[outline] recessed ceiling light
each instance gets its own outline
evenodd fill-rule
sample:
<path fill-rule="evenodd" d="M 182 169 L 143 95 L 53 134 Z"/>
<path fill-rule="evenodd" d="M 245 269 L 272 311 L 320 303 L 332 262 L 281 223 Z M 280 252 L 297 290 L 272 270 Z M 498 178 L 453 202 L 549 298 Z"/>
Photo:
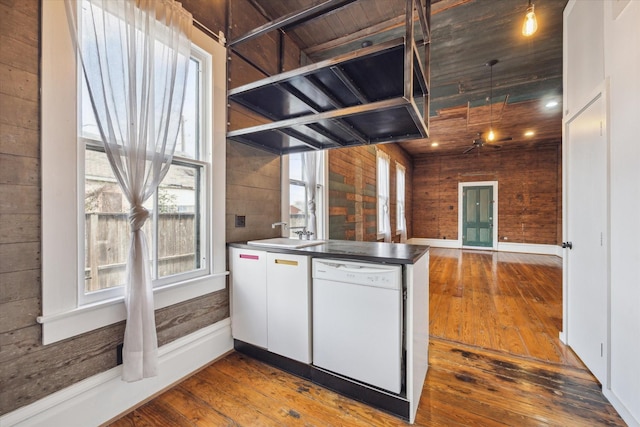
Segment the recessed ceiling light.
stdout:
<path fill-rule="evenodd" d="M 554 100 L 555 101 L 550 101 L 546 103 L 545 107 L 550 108 L 556 107 L 558 104 L 558 102 Z"/>
<path fill-rule="evenodd" d="M 435 147 L 439 146 L 439 143 L 438 142 L 434 142 L 430 145 L 433 147 Z"/>
<path fill-rule="evenodd" d="M 524 133 L 524 136 L 530 137 L 536 134 L 535 133 L 535 132 L 530 130 Z"/>

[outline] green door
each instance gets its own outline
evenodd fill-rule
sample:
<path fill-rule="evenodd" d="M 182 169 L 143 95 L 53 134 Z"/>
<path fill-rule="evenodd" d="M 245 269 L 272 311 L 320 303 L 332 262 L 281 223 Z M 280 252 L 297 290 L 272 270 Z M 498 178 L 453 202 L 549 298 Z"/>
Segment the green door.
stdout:
<path fill-rule="evenodd" d="M 463 187 L 463 246 L 493 247 L 493 186 L 470 186 L 468 187 Z"/>

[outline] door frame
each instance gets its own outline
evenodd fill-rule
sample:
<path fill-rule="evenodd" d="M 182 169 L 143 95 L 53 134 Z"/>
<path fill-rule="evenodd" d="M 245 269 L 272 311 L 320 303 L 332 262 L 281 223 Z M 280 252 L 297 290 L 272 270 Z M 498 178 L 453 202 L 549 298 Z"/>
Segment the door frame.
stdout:
<path fill-rule="evenodd" d="M 609 123 L 610 117 L 610 99 L 609 95 L 610 85 L 608 76 L 584 101 L 574 112 L 565 112 L 562 125 L 562 203 L 563 207 L 562 222 L 562 242 L 571 241 L 572 237 L 568 235 L 569 211 L 571 201 L 569 195 L 569 174 L 570 170 L 569 163 L 569 125 L 597 100 L 602 99 L 604 106 L 604 118 L 602 124 L 602 130 L 606 145 L 605 169 L 606 180 L 605 187 L 605 202 L 607 206 L 605 214 L 605 228 L 604 232 L 606 293 L 606 317 L 607 321 L 604 353 L 605 363 L 605 379 L 600 379 L 604 389 L 610 389 L 611 367 L 611 269 L 611 246 L 610 242 L 611 230 L 610 210 L 611 180 L 611 140 Z M 566 247 L 563 251 L 563 271 L 562 298 L 563 310 L 562 329 L 559 333 L 559 338 L 561 342 L 570 346 L 568 342 L 569 330 L 568 324 L 569 308 L 569 258 Z"/>
<path fill-rule="evenodd" d="M 458 239 L 460 247 L 464 248 L 482 250 L 498 250 L 498 244 L 498 181 L 478 181 L 474 182 L 459 182 L 458 187 Z M 465 187 L 480 187 L 483 186 L 491 186 L 493 194 L 493 224 L 492 247 L 467 246 L 463 246 L 463 196 Z"/>

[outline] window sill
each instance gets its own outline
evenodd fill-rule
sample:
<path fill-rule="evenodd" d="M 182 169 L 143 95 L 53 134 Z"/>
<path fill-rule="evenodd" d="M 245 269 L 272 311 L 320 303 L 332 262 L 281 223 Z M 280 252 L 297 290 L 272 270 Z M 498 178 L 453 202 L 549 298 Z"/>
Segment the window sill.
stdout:
<path fill-rule="evenodd" d="M 126 312 L 123 296 L 109 300 L 103 301 L 98 303 L 85 305 L 71 310 L 50 315 L 37 317 L 37 322 L 43 325 L 43 345 L 49 344 L 69 338 L 106 326 L 122 321 L 126 319 Z M 226 272 L 216 273 L 208 276 L 168 285 L 154 289 L 155 310 L 160 309 L 194 298 L 224 289 L 226 285 L 225 277 L 230 273 Z"/>

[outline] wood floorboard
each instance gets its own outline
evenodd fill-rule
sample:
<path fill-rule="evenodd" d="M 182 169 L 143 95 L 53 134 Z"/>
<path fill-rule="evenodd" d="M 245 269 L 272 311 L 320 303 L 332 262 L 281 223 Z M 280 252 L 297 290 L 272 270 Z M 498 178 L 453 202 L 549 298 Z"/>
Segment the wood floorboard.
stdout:
<path fill-rule="evenodd" d="M 562 325 L 562 264 L 559 258 L 551 256 L 444 249 L 432 249 L 430 256 L 430 330 L 429 369 L 418 411 L 415 426 L 625 426 L 624 422 L 603 396 L 599 384 L 571 350 L 560 342 L 558 333 Z M 110 424 L 115 427 L 136 426 L 402 426 L 408 424 L 397 418 L 241 354 L 234 352 L 186 379 L 176 386 Z"/>

